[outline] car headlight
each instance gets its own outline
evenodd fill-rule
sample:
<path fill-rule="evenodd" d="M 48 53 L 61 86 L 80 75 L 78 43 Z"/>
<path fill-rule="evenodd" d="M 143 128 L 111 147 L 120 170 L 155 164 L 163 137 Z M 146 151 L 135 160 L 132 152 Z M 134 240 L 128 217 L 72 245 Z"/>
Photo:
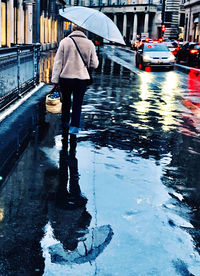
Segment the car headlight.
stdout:
<path fill-rule="evenodd" d="M 171 61 L 175 61 L 175 57 L 172 53 L 172 55 L 170 55 L 169 60 Z"/>
<path fill-rule="evenodd" d="M 146 62 L 150 61 L 151 59 L 152 58 L 148 55 L 146 53 L 143 57 L 143 61 Z"/>

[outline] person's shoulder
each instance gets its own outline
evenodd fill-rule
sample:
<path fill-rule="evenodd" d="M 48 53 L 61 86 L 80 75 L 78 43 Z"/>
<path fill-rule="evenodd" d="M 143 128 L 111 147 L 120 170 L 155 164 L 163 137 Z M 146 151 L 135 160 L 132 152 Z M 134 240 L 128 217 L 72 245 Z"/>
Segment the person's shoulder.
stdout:
<path fill-rule="evenodd" d="M 64 38 L 60 41 L 60 45 L 62 46 L 66 46 L 69 42 L 71 40 L 69 36 Z"/>
<path fill-rule="evenodd" d="M 64 37 L 61 41 L 62 43 L 66 43 L 64 42 L 69 41 L 70 37 L 68 36 L 66 37 Z"/>
<path fill-rule="evenodd" d="M 95 46 L 92 40 L 91 40 L 87 38 L 87 42 L 91 47 L 95 47 Z"/>
<path fill-rule="evenodd" d="M 64 37 L 61 41 L 60 39 L 59 46 L 63 45 L 64 41 L 65 38 Z"/>

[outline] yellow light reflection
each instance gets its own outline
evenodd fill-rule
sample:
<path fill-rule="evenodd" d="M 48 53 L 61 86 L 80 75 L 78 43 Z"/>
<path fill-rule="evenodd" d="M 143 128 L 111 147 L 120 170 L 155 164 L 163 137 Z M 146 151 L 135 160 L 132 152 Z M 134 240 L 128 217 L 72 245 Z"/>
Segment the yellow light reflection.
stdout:
<path fill-rule="evenodd" d="M 163 84 L 162 91 L 165 93 L 170 95 L 174 94 L 175 90 L 176 92 L 178 88 L 178 77 L 176 73 L 174 72 L 168 72 L 167 75 L 165 82 Z"/>
<path fill-rule="evenodd" d="M 140 88 L 141 93 L 140 95 L 140 99 L 141 97 L 142 101 L 144 101 L 152 96 L 152 94 L 149 88 L 149 84 L 153 81 L 153 75 L 149 73 L 145 72 L 141 74 L 140 75 L 141 83 Z"/>
<path fill-rule="evenodd" d="M 48 18 L 45 17 L 44 20 L 44 30 L 45 34 L 44 35 L 45 39 L 45 43 L 48 43 L 48 21 L 47 23 Z"/>
<path fill-rule="evenodd" d="M 0 208 L 0 221 L 3 221 L 4 217 L 4 208 Z"/>
<path fill-rule="evenodd" d="M 46 82 L 44 83 L 48 84 L 50 83 L 50 79 L 52 72 L 53 65 L 55 53 L 51 53 L 48 57 L 45 57 L 41 59 L 40 66 L 40 81 L 42 82 Z"/>
<path fill-rule="evenodd" d="M 55 22 L 53 19 L 51 22 L 51 41 L 53 44 L 54 40 L 54 36 L 55 38 L 54 34 L 55 26 L 54 28 Z"/>
<path fill-rule="evenodd" d="M 2 46 L 6 46 L 7 41 L 6 40 L 6 3 L 2 2 L 1 3 L 1 44 Z"/>
<path fill-rule="evenodd" d="M 65 21 L 64 24 L 64 28 L 65 30 L 69 30 L 70 26 L 71 26 L 71 22 Z"/>
<path fill-rule="evenodd" d="M 48 42 L 51 43 L 52 41 L 52 32 L 51 34 L 52 29 L 51 26 L 52 28 L 51 23 L 51 19 L 52 18 L 48 19 Z"/>
<path fill-rule="evenodd" d="M 40 43 L 44 43 L 44 18 L 43 13 L 40 17 Z"/>
<path fill-rule="evenodd" d="M 138 112 L 138 113 L 142 114 L 140 113 L 145 113 L 143 114 L 147 113 L 150 107 L 150 103 L 146 101 L 140 101 L 136 103 L 135 104 L 134 106 Z M 143 116 L 140 116 L 141 119 L 145 119 L 147 117 Z"/>
<path fill-rule="evenodd" d="M 174 97 L 177 93 L 179 88 L 178 87 L 178 77 L 176 73 L 174 72 L 168 72 L 166 78 L 167 79 L 163 82 L 162 91 L 162 100 L 165 102 L 159 104 L 160 110 L 160 114 L 162 115 L 163 121 L 162 120 L 163 127 L 162 125 L 163 130 L 167 131 L 174 128 L 176 123 L 176 122 L 173 116 L 174 113 L 173 113 L 176 109 L 174 102 Z"/>
<path fill-rule="evenodd" d="M 55 22 L 55 42 L 57 42 L 57 19 Z"/>
<path fill-rule="evenodd" d="M 147 121 L 146 113 L 149 111 L 150 107 L 150 101 L 147 100 L 152 97 L 152 91 L 151 91 L 149 86 L 150 84 L 153 80 L 153 75 L 149 73 L 145 72 L 140 74 L 140 90 L 139 88 L 140 93 L 139 95 L 140 99 L 142 100 L 134 103 L 134 108 L 137 110 L 138 116 L 143 122 Z"/>

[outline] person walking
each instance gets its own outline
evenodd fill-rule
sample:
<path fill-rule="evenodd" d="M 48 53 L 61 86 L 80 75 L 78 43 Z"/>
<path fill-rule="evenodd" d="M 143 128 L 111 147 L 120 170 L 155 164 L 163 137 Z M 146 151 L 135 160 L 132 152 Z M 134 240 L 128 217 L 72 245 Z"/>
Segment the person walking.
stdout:
<path fill-rule="evenodd" d="M 92 41 L 88 39 L 83 28 L 75 25 L 73 28 L 73 32 L 62 40 L 59 45 L 54 61 L 51 81 L 55 88 L 60 84 L 60 88 L 62 96 L 62 112 L 61 117 L 63 132 L 63 134 L 78 134 L 80 122 L 81 110 L 84 95 L 86 91 L 87 87 L 87 83 L 90 78 L 87 68 L 91 68 L 95 69 L 98 67 L 99 61 L 97 56 L 95 47 Z M 71 95 L 73 95 L 73 103 L 71 104 Z M 70 114 L 71 105 L 72 105 L 72 113 L 70 117 Z M 77 45 L 81 53 L 81 56 L 77 48 Z M 82 54 L 83 60 L 81 57 Z"/>

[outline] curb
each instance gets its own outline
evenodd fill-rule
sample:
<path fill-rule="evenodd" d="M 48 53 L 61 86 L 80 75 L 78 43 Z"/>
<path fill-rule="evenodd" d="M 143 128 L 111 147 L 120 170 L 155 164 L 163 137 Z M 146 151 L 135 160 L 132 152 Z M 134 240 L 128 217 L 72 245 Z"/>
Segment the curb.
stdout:
<path fill-rule="evenodd" d="M 4 111 L 0 114 L 0 122 L 1 122 L 14 111 L 24 102 L 36 92 L 40 89 L 45 85 L 45 83 L 41 83 L 34 88 L 35 89 L 30 90 L 30 92 L 26 93 L 26 95 L 22 98 L 13 104 L 11 105 Z"/>
<path fill-rule="evenodd" d="M 195 73 L 193 74 L 199 75 L 200 73 L 200 69 L 199 69 L 192 67 L 184 66 L 186 65 L 175 64 L 175 68 L 180 71 L 186 73 Z"/>

